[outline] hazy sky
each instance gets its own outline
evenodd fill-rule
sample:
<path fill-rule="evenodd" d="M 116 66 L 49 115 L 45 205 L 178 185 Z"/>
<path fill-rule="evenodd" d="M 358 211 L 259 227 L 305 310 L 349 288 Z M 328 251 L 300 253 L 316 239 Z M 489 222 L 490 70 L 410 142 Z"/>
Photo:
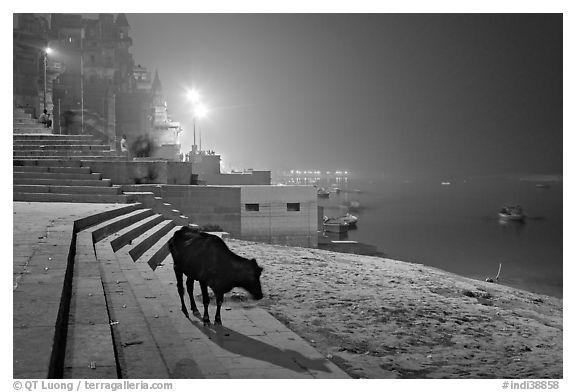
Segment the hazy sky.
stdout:
<path fill-rule="evenodd" d="M 518 172 L 560 173 L 562 169 L 562 14 L 506 14 L 428 14 L 127 14 L 133 40 L 132 54 L 136 63 L 158 71 L 172 116 L 184 125 L 183 151 L 189 151 L 193 139 L 191 107 L 186 100 L 186 91 L 193 87 L 200 89 L 212 113 L 200 124 L 203 146 L 221 153 L 225 164 L 237 168 L 272 169 L 280 168 L 369 170 L 385 174 L 482 174 Z"/>

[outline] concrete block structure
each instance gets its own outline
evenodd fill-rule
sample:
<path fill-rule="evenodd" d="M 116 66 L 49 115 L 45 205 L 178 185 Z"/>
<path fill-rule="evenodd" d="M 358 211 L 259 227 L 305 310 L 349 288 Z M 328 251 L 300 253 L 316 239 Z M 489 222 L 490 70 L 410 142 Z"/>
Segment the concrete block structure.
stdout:
<path fill-rule="evenodd" d="M 242 239 L 269 243 L 295 246 L 316 247 L 318 242 L 317 235 L 318 226 L 317 215 L 317 196 L 314 188 L 306 186 L 241 186 L 241 225 Z"/>

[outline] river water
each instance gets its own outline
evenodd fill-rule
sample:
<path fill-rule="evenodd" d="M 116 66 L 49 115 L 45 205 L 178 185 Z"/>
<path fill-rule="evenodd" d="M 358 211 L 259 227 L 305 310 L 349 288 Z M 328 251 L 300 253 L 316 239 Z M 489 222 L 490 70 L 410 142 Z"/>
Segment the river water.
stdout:
<path fill-rule="evenodd" d="M 324 207 L 324 215 L 336 216 L 344 211 L 341 206 L 347 202 L 356 201 L 360 203 L 360 210 L 351 212 L 359 218 L 357 229 L 348 231 L 346 239 L 374 245 L 389 258 L 423 264 L 477 279 L 495 277 L 501 264 L 499 283 L 561 298 L 563 287 L 563 225 L 562 180 L 552 181 L 548 178 L 492 177 L 454 179 L 387 179 L 353 178 L 337 184 L 343 192 L 330 194 L 330 199 L 319 199 L 319 205 Z M 498 216 L 500 206 L 519 203 L 524 209 L 527 219 L 522 223 L 501 221 Z"/>

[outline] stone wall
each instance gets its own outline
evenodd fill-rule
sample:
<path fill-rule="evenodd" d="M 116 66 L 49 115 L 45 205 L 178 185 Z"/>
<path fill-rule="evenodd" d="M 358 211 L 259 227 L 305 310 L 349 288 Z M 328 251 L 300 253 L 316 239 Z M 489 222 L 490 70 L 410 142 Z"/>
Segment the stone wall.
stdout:
<path fill-rule="evenodd" d="M 271 185 L 271 171 L 252 171 L 245 173 L 225 173 L 205 174 L 200 176 L 200 178 L 205 180 L 207 184 L 214 185 Z"/>
<path fill-rule="evenodd" d="M 189 163 L 183 162 L 161 161 L 144 160 L 140 161 L 104 161 L 96 160 L 94 161 L 82 161 L 82 166 L 90 166 L 93 172 L 102 174 L 104 178 L 111 179 L 113 184 L 120 185 L 143 184 L 168 184 L 189 185 L 193 183 L 196 177 L 192 172 L 192 167 Z"/>

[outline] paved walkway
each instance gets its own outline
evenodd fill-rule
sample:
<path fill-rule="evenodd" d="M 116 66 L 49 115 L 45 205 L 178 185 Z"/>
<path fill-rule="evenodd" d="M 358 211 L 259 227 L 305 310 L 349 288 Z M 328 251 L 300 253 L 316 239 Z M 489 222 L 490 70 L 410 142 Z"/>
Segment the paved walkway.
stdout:
<path fill-rule="evenodd" d="M 73 233 L 73 221 L 105 211 L 118 208 L 118 205 L 109 204 L 44 203 L 14 202 L 13 207 L 13 368 L 13 377 L 46 378 L 54 358 L 52 358 L 53 346 L 61 343 L 56 335 L 56 322 L 60 309 L 60 303 Z"/>
<path fill-rule="evenodd" d="M 349 378 L 345 373 L 312 347 L 303 339 L 287 328 L 262 308 L 244 300 L 240 294 L 227 296 L 222 311 L 223 327 L 205 327 L 199 319 L 188 320 L 180 312 L 180 304 L 173 276 L 171 256 L 153 272 L 145 262 L 133 262 L 129 259 L 128 248 L 122 248 L 115 255 L 128 277 L 139 274 L 137 282 L 143 277 L 147 284 L 138 283 L 132 287 L 147 324 L 141 328 L 156 329 L 154 323 L 177 333 L 180 345 L 173 353 L 181 352 L 184 359 L 195 362 L 184 367 L 198 369 L 187 377 L 227 378 Z M 46 378 L 51 346 L 41 342 L 39 331 L 47 335 L 53 334 L 71 240 L 74 220 L 121 206 L 102 204 L 38 203 L 14 202 L 14 208 L 14 377 L 29 377 Z M 181 360 L 169 373 L 173 378 L 188 378 L 176 369 L 184 365 Z M 131 346 L 127 341 L 126 346 L 142 351 L 144 344 Z M 211 302 L 210 315 L 213 320 L 215 307 Z M 195 294 L 201 293 L 196 284 Z M 197 304 L 201 306 L 201 299 L 196 299 Z M 127 309 L 125 304 L 118 309 Z"/>

